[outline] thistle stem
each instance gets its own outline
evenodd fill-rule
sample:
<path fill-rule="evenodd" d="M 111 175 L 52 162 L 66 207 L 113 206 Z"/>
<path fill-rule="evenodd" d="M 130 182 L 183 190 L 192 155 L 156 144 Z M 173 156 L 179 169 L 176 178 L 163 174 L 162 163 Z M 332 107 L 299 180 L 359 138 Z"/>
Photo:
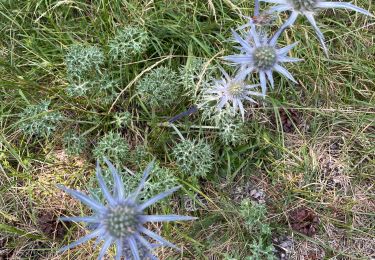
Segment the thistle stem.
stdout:
<path fill-rule="evenodd" d="M 296 16 L 292 14 L 290 16 L 275 33 L 272 37 L 269 42 L 272 43 L 276 43 L 277 40 L 284 31 L 291 26 L 296 19 Z"/>
<path fill-rule="evenodd" d="M 196 107 L 195 105 L 191 107 L 187 110 L 175 116 L 168 120 L 169 123 L 172 123 L 180 119 L 185 116 L 189 116 L 189 115 L 194 113 L 198 111 L 197 105 Z"/>
<path fill-rule="evenodd" d="M 260 12 L 260 7 L 259 0 L 255 0 L 254 3 L 255 1 L 254 6 L 254 16 L 259 16 Z"/>
<path fill-rule="evenodd" d="M 181 133 L 174 124 L 170 123 L 169 125 L 172 127 L 182 140 L 186 140 L 185 139 L 182 135 Z"/>

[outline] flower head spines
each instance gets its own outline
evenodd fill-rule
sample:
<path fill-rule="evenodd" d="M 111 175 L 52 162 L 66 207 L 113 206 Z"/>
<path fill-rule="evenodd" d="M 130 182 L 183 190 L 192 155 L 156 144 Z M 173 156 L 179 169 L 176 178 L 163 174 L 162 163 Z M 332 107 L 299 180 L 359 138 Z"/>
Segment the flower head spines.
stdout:
<path fill-rule="evenodd" d="M 241 71 L 233 78 L 228 75 L 229 74 L 222 69 L 223 79 L 214 81 L 214 86 L 207 90 L 204 95 L 204 100 L 203 105 L 208 103 L 212 101 L 216 101 L 217 105 L 217 110 L 220 111 L 223 107 L 232 103 L 233 109 L 235 112 L 239 110 L 243 119 L 244 119 L 245 108 L 243 104 L 246 100 L 246 102 L 256 103 L 253 97 L 258 96 L 264 97 L 264 95 L 260 93 L 253 91 L 259 85 L 249 85 L 245 83 L 244 78 L 246 75 Z"/>
<path fill-rule="evenodd" d="M 316 23 L 314 16 L 319 9 L 338 8 L 347 9 L 361 13 L 368 16 L 375 17 L 371 13 L 364 9 L 356 6 L 350 3 L 344 2 L 334 2 L 318 0 L 259 0 L 263 2 L 278 4 L 270 8 L 269 13 L 278 12 L 291 11 L 292 13 L 288 19 L 281 27 L 276 34 L 275 40 L 283 31 L 289 27 L 294 24 L 300 14 L 304 15 L 308 20 L 313 27 L 317 35 L 323 49 L 327 57 L 328 55 L 328 50 L 325 44 L 325 39 L 322 33 Z"/>
<path fill-rule="evenodd" d="M 121 259 L 122 255 L 128 258 L 132 257 L 137 260 L 141 259 L 156 259 L 151 252 L 156 246 L 168 246 L 176 248 L 176 246 L 155 233 L 142 226 L 147 222 L 184 221 L 196 219 L 188 216 L 168 215 L 144 215 L 144 210 L 158 201 L 170 195 L 181 187 L 176 187 L 161 193 L 154 197 L 145 201 L 141 204 L 137 204 L 139 192 L 144 186 L 146 179 L 152 168 L 153 163 L 149 164 L 137 189 L 126 197 L 123 185 L 116 169 L 106 158 L 105 160 L 112 173 L 115 185 L 113 192 L 109 190 L 103 180 L 99 164 L 97 164 L 97 176 L 100 186 L 108 202 L 106 206 L 80 192 L 66 188 L 63 186 L 57 186 L 94 210 L 94 215 L 85 217 L 72 217 L 60 218 L 64 221 L 78 221 L 92 224 L 93 232 L 64 247 L 59 250 L 61 252 L 82 244 L 91 239 L 95 238 L 99 241 L 104 240 L 103 248 L 100 251 L 98 259 L 101 260 L 110 246 L 114 244 L 117 246 L 116 259 Z M 142 236 L 145 235 L 155 240 L 159 244 L 151 244 Z"/>
<path fill-rule="evenodd" d="M 262 89 L 262 95 L 265 96 L 267 88 L 267 77 L 273 89 L 273 71 L 275 70 L 294 82 L 296 82 L 292 75 L 284 68 L 279 64 L 289 62 L 296 62 L 301 60 L 299 59 L 288 57 L 284 47 L 280 49 L 276 47 L 276 43 L 277 37 L 273 37 L 269 39 L 262 33 L 257 32 L 255 25 L 251 24 L 249 32 L 245 39 L 243 38 L 237 33 L 233 31 L 234 40 L 241 46 L 237 47 L 241 52 L 240 54 L 230 55 L 223 58 L 240 68 L 238 75 L 240 77 L 245 77 L 254 71 L 259 73 L 259 76 Z M 289 51 L 291 46 L 296 46 L 293 44 L 287 47 Z"/>

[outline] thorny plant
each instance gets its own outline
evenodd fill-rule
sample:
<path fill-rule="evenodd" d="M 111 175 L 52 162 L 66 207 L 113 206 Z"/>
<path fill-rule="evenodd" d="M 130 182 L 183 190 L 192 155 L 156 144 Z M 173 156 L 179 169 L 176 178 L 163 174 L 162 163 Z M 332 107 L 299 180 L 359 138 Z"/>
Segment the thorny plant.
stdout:
<path fill-rule="evenodd" d="M 125 184 L 131 189 L 139 180 L 140 184 L 129 196 L 125 196 L 124 183 L 116 169 L 106 158 L 110 159 L 117 166 L 123 166 L 123 158 L 128 158 L 130 153 L 128 144 L 118 132 L 111 132 L 99 140 L 93 152 L 96 159 L 106 161 L 112 178 L 111 183 L 102 176 L 101 167 L 97 167 L 97 177 L 102 197 L 108 201 L 106 205 L 79 192 L 60 186 L 63 190 L 93 209 L 94 216 L 62 218 L 67 221 L 81 221 L 91 224 L 93 232 L 62 249 L 67 250 L 95 237 L 105 241 L 98 257 L 102 258 L 112 244 L 117 246 L 116 258 L 120 260 L 122 256 L 137 259 L 148 257 L 153 259 L 152 250 L 158 246 L 175 246 L 142 225 L 148 222 L 152 222 L 193 220 L 191 217 L 172 215 L 156 216 L 143 214 L 144 210 L 156 202 L 173 193 L 178 188 L 172 188 L 177 181 L 172 173 L 162 168 L 156 168 L 151 180 L 150 192 L 142 203 L 138 200 L 142 188 L 147 186 L 146 179 L 151 170 L 151 166 L 146 169 L 143 176 L 134 174 L 134 179 Z M 272 74 L 275 70 L 293 82 L 298 82 L 281 64 L 303 60 L 287 56 L 289 52 L 297 43 L 279 49 L 277 41 L 285 30 L 294 24 L 300 14 L 306 17 L 314 28 L 325 53 L 328 54 L 324 36 L 316 25 L 315 16 L 320 9 L 333 8 L 344 8 L 372 16 L 368 11 L 345 2 L 331 2 L 316 0 L 259 0 L 264 2 L 278 4 L 260 15 L 259 1 L 255 0 L 255 17 L 249 18 L 248 23 L 233 31 L 234 40 L 240 46 L 234 46 L 240 52 L 223 58 L 236 66 L 233 76 L 222 70 L 221 80 L 213 80 L 214 87 L 205 92 L 205 104 L 214 102 L 217 115 L 232 106 L 234 115 L 240 110 L 241 119 L 245 120 L 246 107 L 243 102 L 255 103 L 255 97 L 266 98 L 268 82 L 273 89 L 276 85 Z M 67 91 L 70 96 L 82 97 L 90 93 L 94 96 L 98 93 L 104 93 L 108 100 L 104 101 L 101 94 L 99 100 L 110 103 L 117 87 L 117 82 L 106 75 L 102 68 L 105 62 L 105 55 L 101 49 L 95 46 L 72 45 L 65 58 L 69 85 Z M 168 108 L 174 105 L 182 93 L 181 86 L 187 92 L 191 91 L 200 80 L 199 70 L 204 67 L 203 62 L 197 61 L 189 67 L 181 68 L 178 73 L 167 67 L 159 67 L 146 74 L 137 86 L 137 93 L 144 102 L 156 108 Z M 214 167 L 212 146 L 202 140 L 187 140 L 178 132 L 182 141 L 175 146 L 172 154 L 176 164 L 182 172 L 194 178 L 206 177 Z M 56 128 L 59 122 L 63 119 L 62 115 L 49 109 L 49 100 L 39 105 L 31 105 L 19 114 L 19 126 L 24 133 L 36 136 L 49 136 Z M 137 30 L 127 29 L 119 32 L 110 43 L 109 54 L 113 60 L 129 61 L 142 54 L 147 47 L 148 34 L 141 29 Z M 242 204 L 241 214 L 245 220 L 246 228 L 259 230 L 262 234 L 270 235 L 269 225 L 264 224 L 265 207 L 259 205 L 253 205 L 245 200 Z M 241 133 L 242 124 L 229 117 L 219 127 L 225 144 L 241 143 L 247 137 Z M 72 154 L 80 154 L 87 143 L 82 137 L 73 133 L 66 135 L 64 144 Z M 290 17 L 271 37 L 267 37 L 267 30 L 265 26 L 272 22 L 274 13 L 291 11 Z M 132 123 L 132 115 L 125 111 L 115 115 L 112 122 L 119 131 Z M 261 240 L 253 242 L 253 253 L 259 252 L 262 257 L 273 250 Z M 190 108 L 183 116 L 207 107 L 199 105 Z M 252 77 L 254 72 L 258 73 L 260 85 L 252 84 L 258 79 Z M 153 238 L 159 244 L 151 244 L 143 235 Z M 161 183 L 152 181 L 159 180 L 165 176 L 170 182 Z M 261 85 L 261 93 L 252 90 Z M 130 45 L 136 43 L 136 48 L 131 49 Z M 182 118 L 177 116 L 171 122 Z M 113 186 L 112 191 L 107 186 Z"/>
<path fill-rule="evenodd" d="M 217 107 L 218 111 L 231 100 L 235 111 L 238 107 L 243 119 L 245 110 L 241 101 L 245 99 L 253 101 L 248 95 L 249 93 L 244 94 L 243 91 L 238 95 L 239 90 L 241 90 L 248 84 L 244 82 L 247 77 L 251 80 L 251 73 L 256 72 L 258 73 L 263 96 L 266 97 L 268 79 L 272 89 L 275 85 L 272 72 L 276 71 L 295 83 L 297 82 L 290 72 L 279 63 L 286 63 L 303 61 L 302 59 L 289 57 L 287 55 L 297 44 L 297 42 L 282 48 L 277 47 L 278 40 L 283 32 L 295 22 L 299 14 L 303 15 L 307 18 L 314 28 L 325 53 L 328 57 L 328 52 L 323 35 L 317 26 L 314 16 L 320 9 L 333 8 L 342 8 L 352 10 L 373 17 L 375 17 L 367 11 L 352 4 L 343 2 L 330 2 L 318 0 L 255 0 L 255 17 L 248 17 L 249 21 L 244 25 L 238 28 L 239 33 L 232 29 L 234 42 L 240 45 L 234 47 L 240 50 L 240 53 L 224 57 L 224 60 L 229 61 L 236 66 L 237 70 L 234 84 L 230 84 L 230 75 L 223 72 L 225 80 L 220 89 L 217 85 L 219 81 L 215 81 L 216 86 L 215 91 L 208 92 L 207 100 L 217 100 Z M 292 11 L 291 15 L 287 21 L 269 38 L 266 36 L 267 26 L 272 20 L 273 12 L 282 12 L 284 11 Z M 278 4 L 261 14 L 259 1 Z M 231 87 L 234 85 L 238 87 L 235 88 Z M 253 93 L 250 95 L 258 95 Z M 220 93 L 219 98 L 216 97 Z M 234 88 L 235 92 L 231 91 Z"/>

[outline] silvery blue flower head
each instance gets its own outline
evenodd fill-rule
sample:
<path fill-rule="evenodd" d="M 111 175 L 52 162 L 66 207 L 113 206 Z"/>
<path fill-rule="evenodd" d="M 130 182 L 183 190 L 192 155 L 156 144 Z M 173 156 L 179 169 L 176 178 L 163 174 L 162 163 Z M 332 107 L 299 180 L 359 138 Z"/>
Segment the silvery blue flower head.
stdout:
<path fill-rule="evenodd" d="M 100 166 L 97 165 L 96 175 L 98 180 L 99 185 L 108 204 L 104 205 L 90 197 L 78 191 L 69 189 L 63 186 L 58 187 L 91 208 L 94 212 L 93 216 L 77 217 L 65 217 L 60 219 L 64 221 L 69 221 L 86 222 L 92 227 L 93 231 L 87 235 L 64 247 L 59 250 L 61 252 L 82 244 L 91 239 L 96 238 L 98 243 L 103 240 L 104 242 L 99 254 L 98 259 L 103 259 L 105 254 L 114 243 L 116 247 L 116 259 L 120 260 L 124 255 L 127 260 L 133 258 L 134 260 L 147 259 L 158 259 L 151 254 L 154 248 L 160 246 L 169 246 L 177 249 L 177 247 L 157 234 L 147 229 L 144 224 L 148 222 L 183 221 L 196 219 L 188 216 L 170 215 L 145 215 L 144 210 L 158 201 L 170 195 L 181 187 L 176 187 L 159 194 L 139 204 L 137 200 L 145 184 L 147 177 L 152 169 L 153 163 L 150 163 L 144 172 L 143 176 L 137 189 L 128 196 L 125 193 L 124 186 L 118 173 L 114 166 L 106 159 L 105 160 L 110 170 L 114 181 L 114 189 L 112 193 L 106 185 L 103 179 Z M 158 244 L 152 244 L 143 236 L 146 236 L 156 241 Z"/>
<path fill-rule="evenodd" d="M 233 31 L 233 35 L 236 42 L 240 44 L 240 47 L 236 47 L 242 52 L 239 54 L 231 55 L 224 57 L 224 59 L 240 66 L 239 76 L 245 76 L 254 71 L 258 72 L 260 80 L 263 95 L 266 95 L 267 85 L 267 78 L 270 83 L 272 88 L 274 87 L 273 72 L 275 70 L 289 79 L 294 82 L 297 83 L 292 75 L 284 67 L 280 65 L 281 63 L 302 61 L 301 59 L 293 58 L 287 56 L 288 52 L 298 43 L 295 43 L 280 49 L 276 47 L 276 42 L 278 37 L 274 36 L 269 39 L 263 35 L 258 33 L 254 25 L 251 25 L 246 39 L 242 38 L 239 34 Z"/>
<path fill-rule="evenodd" d="M 344 2 L 334 2 L 318 0 L 259 0 L 263 2 L 278 4 L 275 6 L 271 7 L 270 12 L 275 12 L 292 11 L 291 15 L 283 26 L 285 28 L 291 26 L 296 20 L 299 14 L 304 15 L 312 25 L 324 50 L 327 56 L 328 52 L 325 43 L 324 44 L 325 39 L 322 33 L 318 27 L 315 20 L 314 16 L 319 9 L 338 8 L 347 9 L 355 11 L 373 17 L 371 13 L 350 3 Z"/>
<path fill-rule="evenodd" d="M 231 102 L 233 106 L 235 112 L 239 109 L 243 119 L 244 117 L 245 110 L 243 105 L 243 101 L 248 101 L 253 103 L 257 102 L 250 96 L 258 96 L 265 97 L 262 93 L 251 91 L 260 85 L 249 85 L 244 82 L 244 77 L 242 73 L 237 74 L 234 78 L 230 77 L 226 71 L 222 70 L 223 76 L 222 80 L 216 80 L 213 88 L 206 91 L 206 95 L 205 100 L 207 102 L 214 101 L 218 101 L 217 109 L 220 110 Z"/>

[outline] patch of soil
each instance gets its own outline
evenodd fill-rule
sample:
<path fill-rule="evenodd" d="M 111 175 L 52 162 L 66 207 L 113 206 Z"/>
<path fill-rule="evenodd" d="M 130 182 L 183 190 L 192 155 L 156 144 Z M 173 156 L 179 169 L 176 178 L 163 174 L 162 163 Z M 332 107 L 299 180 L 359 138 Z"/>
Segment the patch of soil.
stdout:
<path fill-rule="evenodd" d="M 67 232 L 67 228 L 70 224 L 65 222 L 65 226 L 61 221 L 60 222 L 57 216 L 51 212 L 41 212 L 38 216 L 38 227 L 40 231 L 48 237 L 52 238 L 63 239 Z"/>
<path fill-rule="evenodd" d="M 316 234 L 318 230 L 318 228 L 320 221 L 319 217 L 311 210 L 307 208 L 302 207 L 292 211 L 289 215 L 289 222 L 290 222 L 293 229 L 294 230 L 310 237 Z"/>
<path fill-rule="evenodd" d="M 6 238 L 1 238 L 0 236 L 0 260 L 2 260 L 11 259 L 14 250 L 12 249 L 8 249 L 6 248 L 7 240 Z"/>
<path fill-rule="evenodd" d="M 295 126 L 297 126 L 301 125 L 302 121 L 302 117 L 301 113 L 297 110 L 293 109 L 280 108 L 279 111 L 281 121 L 284 133 L 293 133 L 295 130 Z"/>

